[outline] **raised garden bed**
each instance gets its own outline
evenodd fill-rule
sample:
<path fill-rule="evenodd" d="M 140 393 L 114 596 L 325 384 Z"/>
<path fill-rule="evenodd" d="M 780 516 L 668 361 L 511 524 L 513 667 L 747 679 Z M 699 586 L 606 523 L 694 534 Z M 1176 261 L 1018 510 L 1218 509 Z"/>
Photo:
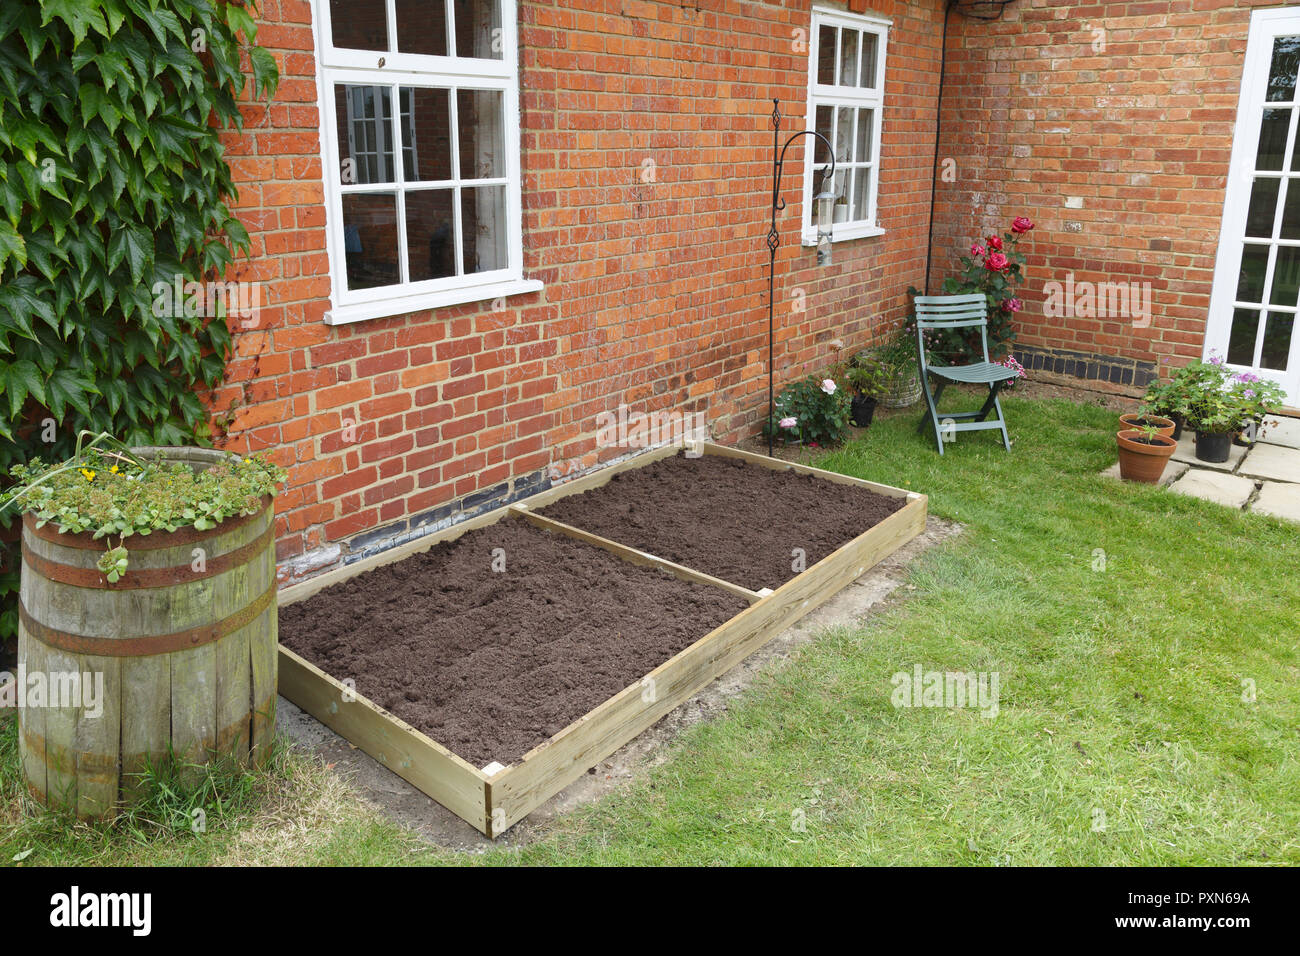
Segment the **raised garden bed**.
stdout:
<path fill-rule="evenodd" d="M 282 591 L 280 693 L 492 838 L 922 531 L 927 513 L 923 495 L 707 444 L 704 459 L 676 459 L 675 448 L 657 449 L 364 561 Z M 653 510 L 655 493 L 680 496 L 661 503 L 651 522 L 625 520 L 628 513 Z M 789 551 L 805 548 L 808 569 L 794 574 Z M 797 501 L 803 514 L 778 515 L 782 501 Z M 695 537 L 712 543 L 706 550 L 689 546 L 691 521 Z M 653 552 L 652 546 L 671 551 L 680 563 Z M 492 559 L 504 560 L 505 571 L 491 571 Z"/>

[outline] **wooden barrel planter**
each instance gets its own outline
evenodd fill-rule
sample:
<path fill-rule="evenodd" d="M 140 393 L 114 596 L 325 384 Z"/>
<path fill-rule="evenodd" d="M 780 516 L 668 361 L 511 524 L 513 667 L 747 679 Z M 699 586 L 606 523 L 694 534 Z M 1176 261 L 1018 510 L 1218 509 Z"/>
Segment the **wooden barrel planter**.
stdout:
<path fill-rule="evenodd" d="M 87 818 L 102 817 L 141 796 L 144 769 L 175 759 L 183 776 L 217 756 L 231 756 L 244 765 L 260 765 L 269 753 L 274 731 L 277 678 L 277 615 L 273 509 L 268 495 L 258 513 L 232 518 L 205 532 L 192 528 L 125 538 L 130 566 L 112 585 L 95 566 L 107 545 L 87 534 L 62 534 L 50 523 L 39 529 L 32 515 L 24 515 L 19 620 L 19 674 L 102 674 L 102 696 L 97 706 L 50 700 L 46 706 L 19 709 L 21 761 L 30 794 L 43 804 Z M 198 470 L 223 460 L 224 452 L 189 448 L 140 448 L 137 455 L 183 461 Z"/>

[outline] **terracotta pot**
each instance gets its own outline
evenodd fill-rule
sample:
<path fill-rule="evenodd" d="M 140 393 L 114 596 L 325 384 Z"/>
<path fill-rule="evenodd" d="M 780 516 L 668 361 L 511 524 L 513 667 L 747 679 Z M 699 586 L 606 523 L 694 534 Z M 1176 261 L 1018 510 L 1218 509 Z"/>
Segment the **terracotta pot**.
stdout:
<path fill-rule="evenodd" d="M 1128 413 L 1120 416 L 1121 429 L 1131 429 L 1140 430 L 1144 422 L 1157 425 L 1159 434 L 1168 437 L 1173 437 L 1177 428 L 1177 423 L 1169 418 L 1152 414 L 1144 415 L 1137 413 Z"/>
<path fill-rule="evenodd" d="M 1127 429 L 1116 433 L 1121 477 L 1125 480 L 1151 484 L 1158 483 L 1170 458 L 1177 447 L 1177 443 L 1169 436 L 1157 435 L 1154 440 L 1157 444 L 1147 444 L 1140 440 L 1144 437 L 1143 433 L 1135 429 Z"/>

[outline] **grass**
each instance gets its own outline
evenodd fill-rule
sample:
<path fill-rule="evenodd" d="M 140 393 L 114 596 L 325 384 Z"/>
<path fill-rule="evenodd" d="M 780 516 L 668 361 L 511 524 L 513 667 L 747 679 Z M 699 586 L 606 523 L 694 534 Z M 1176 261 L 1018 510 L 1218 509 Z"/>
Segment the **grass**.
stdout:
<path fill-rule="evenodd" d="M 720 718 L 684 733 L 667 761 L 624 790 L 564 817 L 533 845 L 465 858 L 423 846 L 372 811 L 306 754 L 284 753 L 253 794 L 197 837 L 185 830 L 66 828 L 19 815 L 12 728 L 0 728 L 0 862 L 30 848 L 27 862 L 574 863 L 783 864 L 1223 864 L 1300 862 L 1300 770 L 1295 743 L 1300 716 L 1296 622 L 1300 620 L 1300 528 L 1097 475 L 1114 460 L 1113 412 L 1064 402 L 1010 398 L 1005 404 L 1016 445 L 1009 455 L 990 434 L 962 435 L 941 459 L 913 429 L 915 413 L 878 420 L 866 437 L 818 460 L 823 467 L 927 492 L 933 514 L 963 522 L 966 533 L 915 561 L 906 598 L 862 626 L 829 631 L 780 669 L 767 673 Z M 892 707 L 892 676 L 920 664 L 926 670 L 998 673 L 1000 712 L 990 720 L 975 709 Z"/>

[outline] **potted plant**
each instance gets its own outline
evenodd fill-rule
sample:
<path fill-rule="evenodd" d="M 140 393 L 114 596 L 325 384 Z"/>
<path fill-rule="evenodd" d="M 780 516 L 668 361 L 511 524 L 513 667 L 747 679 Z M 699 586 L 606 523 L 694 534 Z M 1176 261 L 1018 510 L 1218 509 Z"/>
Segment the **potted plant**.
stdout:
<path fill-rule="evenodd" d="M 1176 423 L 1170 418 L 1156 414 L 1144 408 L 1136 413 L 1125 413 L 1119 417 L 1121 429 L 1143 429 L 1149 427 L 1155 428 L 1158 433 L 1173 438 L 1176 430 Z"/>
<path fill-rule="evenodd" d="M 850 405 L 852 423 L 858 427 L 867 427 L 871 424 L 878 401 L 888 391 L 889 381 L 885 371 L 879 363 L 870 362 L 862 364 L 852 364 L 844 374 L 845 381 L 855 392 Z"/>
<path fill-rule="evenodd" d="M 764 426 L 764 437 L 771 433 L 787 444 L 831 445 L 839 443 L 846 437 L 850 414 L 850 400 L 848 394 L 829 376 L 810 375 L 784 387 L 777 398 L 773 414 Z"/>
<path fill-rule="evenodd" d="M 1158 484 L 1168 461 L 1177 447 L 1177 442 L 1171 437 L 1164 435 L 1154 426 L 1149 425 L 1139 429 L 1125 429 L 1116 433 L 1121 477 L 1126 480 L 1150 484 Z"/>
<path fill-rule="evenodd" d="M 1265 416 L 1285 403 L 1286 395 L 1281 385 L 1246 370 L 1231 377 L 1230 391 L 1241 407 L 1242 427 L 1232 438 L 1235 445 L 1250 447 L 1263 433 Z"/>
<path fill-rule="evenodd" d="M 901 408 L 910 407 L 920 399 L 921 391 L 916 347 L 914 318 L 908 318 L 898 328 L 891 339 L 883 345 L 858 354 L 855 358 L 854 365 L 875 365 L 880 370 L 882 379 L 882 390 L 878 402 L 889 408 Z"/>
<path fill-rule="evenodd" d="M 1182 384 L 1186 426 L 1196 431 L 1196 456 L 1199 460 L 1214 463 L 1226 462 L 1231 450 L 1233 436 L 1242 429 L 1254 405 L 1244 397 L 1247 388 L 1233 388 L 1231 374 L 1222 359 L 1212 354 L 1208 360 L 1189 363 L 1177 379 Z"/>

